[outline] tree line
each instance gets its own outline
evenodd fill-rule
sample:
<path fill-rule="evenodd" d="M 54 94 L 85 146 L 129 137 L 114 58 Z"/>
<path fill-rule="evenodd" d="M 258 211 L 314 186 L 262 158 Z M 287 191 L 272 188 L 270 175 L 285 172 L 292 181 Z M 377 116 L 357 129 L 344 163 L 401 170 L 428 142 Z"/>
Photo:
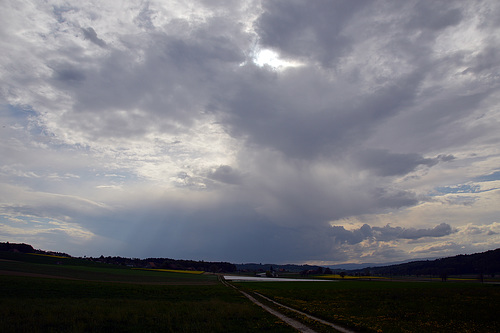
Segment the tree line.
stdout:
<path fill-rule="evenodd" d="M 227 262 L 217 262 L 189 260 L 182 260 L 167 258 L 148 258 L 144 259 L 115 256 L 114 257 L 101 255 L 100 257 L 87 257 L 79 258 L 87 261 L 99 263 L 125 266 L 139 268 L 153 268 L 162 269 L 187 270 L 213 272 L 232 272 L 236 271 L 236 267 L 234 264 Z M 53 255 L 71 258 L 76 258 L 64 253 L 34 249 L 30 244 L 18 243 L 0 242 L 0 251 L 4 251 L 24 253 L 33 253 L 49 255 Z"/>
<path fill-rule="evenodd" d="M 402 276 L 440 276 L 445 277 L 449 275 L 485 275 L 494 277 L 496 274 L 500 274 L 500 247 L 499 249 L 487 251 L 486 252 L 467 255 L 459 255 L 440 259 L 415 261 L 407 263 L 401 264 L 377 267 L 369 267 L 362 270 L 357 270 L 349 271 L 349 273 L 355 272 L 368 271 L 372 274 L 387 276 L 393 275 Z"/>

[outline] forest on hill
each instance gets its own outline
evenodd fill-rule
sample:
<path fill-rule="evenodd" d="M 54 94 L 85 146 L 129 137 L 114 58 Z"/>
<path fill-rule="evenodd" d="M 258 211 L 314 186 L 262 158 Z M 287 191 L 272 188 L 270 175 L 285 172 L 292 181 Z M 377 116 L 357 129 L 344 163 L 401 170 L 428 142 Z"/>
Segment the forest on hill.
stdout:
<path fill-rule="evenodd" d="M 293 272 L 297 273 L 302 272 L 317 272 L 321 269 L 321 273 L 323 273 L 323 268 L 319 266 L 313 265 L 306 265 L 286 264 L 282 265 L 278 264 L 273 264 L 251 263 L 246 263 L 244 264 L 236 264 L 238 271 L 247 272 L 256 272 L 275 271 L 279 272 L 283 271 L 288 272 Z"/>
<path fill-rule="evenodd" d="M 365 272 L 371 274 L 386 276 L 396 275 L 397 276 L 426 276 L 424 275 L 435 276 L 462 275 L 486 275 L 494 277 L 496 274 L 500 274 L 500 248 L 494 250 L 468 255 L 460 255 L 432 260 L 426 260 L 416 261 L 400 264 L 377 267 L 369 267 L 364 269 L 349 271 L 349 273 L 361 273 Z"/>
<path fill-rule="evenodd" d="M 340 269 L 333 269 L 334 273 L 341 271 L 351 275 L 411 276 L 438 276 L 463 275 L 494 276 L 500 274 L 500 248 L 476 254 L 460 255 L 432 260 L 420 260 L 399 264 L 350 270 Z M 246 272 L 260 272 L 269 270 L 278 272 L 299 272 L 303 274 L 322 274 L 331 273 L 330 268 L 323 268 L 319 266 L 307 265 L 297 265 L 289 264 L 285 265 L 267 264 L 235 264 L 227 262 L 217 262 L 173 259 L 169 258 L 146 258 L 146 259 L 104 256 L 94 258 L 90 257 L 80 258 L 93 262 L 127 266 L 132 267 L 204 271 L 213 272 L 223 272 L 227 273 L 239 271 Z M 33 253 L 71 257 L 65 253 L 34 249 L 31 245 L 22 243 L 0 242 L 0 251 L 6 251 L 26 253 Z"/>
<path fill-rule="evenodd" d="M 99 257 L 87 257 L 79 258 L 89 261 L 99 263 L 125 266 L 139 268 L 166 269 L 202 271 L 211 272 L 232 272 L 236 271 L 236 267 L 234 264 L 226 262 L 216 262 L 189 260 L 183 260 L 167 258 L 147 258 L 143 259 L 135 258 L 129 258 L 117 256 L 109 256 L 105 257 L 102 255 Z M 31 245 L 22 243 L 11 243 L 7 242 L 3 243 L 0 242 L 0 251 L 5 251 L 25 253 L 33 253 L 66 257 L 73 258 L 73 257 L 65 253 L 35 249 Z"/>

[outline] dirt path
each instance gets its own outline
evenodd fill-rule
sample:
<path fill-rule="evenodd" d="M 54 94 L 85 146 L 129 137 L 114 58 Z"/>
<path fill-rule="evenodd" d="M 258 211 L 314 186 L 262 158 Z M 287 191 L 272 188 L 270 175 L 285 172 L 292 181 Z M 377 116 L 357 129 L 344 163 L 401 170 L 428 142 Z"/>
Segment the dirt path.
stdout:
<path fill-rule="evenodd" d="M 338 325 L 332 323 L 313 316 L 300 311 L 287 306 L 279 303 L 259 293 L 254 292 L 257 294 L 257 295 L 277 305 L 286 309 L 297 313 L 319 322 L 323 324 L 331 327 L 342 333 L 354 333 L 354 331 L 349 330 L 342 327 Z"/>
<path fill-rule="evenodd" d="M 241 293 L 251 301 L 255 304 L 261 307 L 265 310 L 277 317 L 289 325 L 301 332 L 308 333 L 315 333 L 315 331 L 298 321 L 286 316 L 280 312 L 273 309 L 263 304 L 256 299 L 252 296 L 225 281 L 223 277 L 219 276 L 219 279 L 225 286 L 234 288 Z M 355 333 L 355 332 L 344 328 L 340 326 L 321 319 L 307 314 L 298 310 L 292 308 L 281 304 L 270 299 L 265 296 L 258 293 L 254 293 L 259 296 L 277 305 L 286 309 L 308 317 L 308 318 L 319 322 L 323 324 L 331 327 L 340 332 L 345 333 Z"/>
<path fill-rule="evenodd" d="M 231 284 L 227 283 L 223 278 L 224 277 L 219 276 L 219 281 L 225 285 L 225 286 L 234 288 L 241 293 L 246 297 L 252 302 L 257 305 L 261 307 L 265 310 L 299 331 L 305 333 L 317 333 L 313 330 L 296 320 L 288 317 L 281 313 L 263 304 L 247 293 L 240 290 Z"/>
<path fill-rule="evenodd" d="M 245 296 L 251 301 L 255 304 L 263 308 L 263 309 L 277 317 L 300 332 L 307 333 L 315 333 L 317 332 L 313 330 L 296 320 L 286 316 L 283 314 L 261 303 L 254 298 L 248 294 L 240 290 L 238 291 L 243 294 Z"/>

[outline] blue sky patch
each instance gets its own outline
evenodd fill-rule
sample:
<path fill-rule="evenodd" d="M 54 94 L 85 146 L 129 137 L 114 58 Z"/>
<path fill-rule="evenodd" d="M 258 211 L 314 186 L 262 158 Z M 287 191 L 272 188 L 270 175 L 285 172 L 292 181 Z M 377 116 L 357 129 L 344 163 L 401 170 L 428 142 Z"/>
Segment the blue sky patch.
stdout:
<path fill-rule="evenodd" d="M 484 182 L 491 181 L 500 180 L 500 171 L 497 171 L 493 173 L 488 175 L 485 175 L 474 178 L 474 181 L 479 182 Z"/>
<path fill-rule="evenodd" d="M 468 184 L 464 185 L 450 186 L 438 187 L 437 186 L 436 191 L 443 194 L 456 193 L 476 193 L 480 192 L 480 186 L 478 185 L 469 185 Z"/>

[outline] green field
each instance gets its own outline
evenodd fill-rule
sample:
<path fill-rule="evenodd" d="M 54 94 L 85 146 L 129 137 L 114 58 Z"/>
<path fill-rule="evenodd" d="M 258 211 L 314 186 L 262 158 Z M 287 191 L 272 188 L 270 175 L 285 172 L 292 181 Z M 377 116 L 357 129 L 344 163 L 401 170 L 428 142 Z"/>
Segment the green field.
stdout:
<path fill-rule="evenodd" d="M 92 264 L 72 259 L 60 259 L 58 264 L 50 261 L 54 258 L 34 258 L 27 255 L 19 255 L 15 258 L 6 254 L 0 258 L 19 261 L 0 261 L 0 332 L 207 332 L 253 332 L 257 331 L 278 332 L 292 332 L 294 331 L 257 306 L 251 303 L 239 293 L 218 283 L 215 275 L 207 275 L 137 270 L 98 264 Z M 39 275 L 55 277 L 54 278 L 40 277 Z"/>
<path fill-rule="evenodd" d="M 117 266 L 89 262 L 79 259 L 59 259 L 55 260 L 51 257 L 41 257 L 28 254 L 17 254 L 16 257 L 9 256 L 10 261 L 4 261 L 0 262 L 0 270 L 22 273 L 38 274 L 47 277 L 52 277 L 96 281 L 124 282 L 133 283 L 147 283 L 180 284 L 184 283 L 217 284 L 216 276 L 212 275 L 189 274 L 169 272 L 161 272 L 150 270 L 141 270 L 131 269 L 127 267 Z"/>
<path fill-rule="evenodd" d="M 500 285 L 473 283 L 439 282 L 402 282 L 380 281 L 340 281 L 319 283 L 309 282 L 271 282 L 235 283 L 238 287 L 248 291 L 256 291 L 281 303 L 331 322 L 341 324 L 356 331 L 377 332 L 500 332 Z M 329 331 L 317 326 L 318 330 Z"/>
<path fill-rule="evenodd" d="M 213 274 L 131 269 L 127 267 L 107 265 L 78 259 L 0 252 L 0 332 L 256 332 L 295 332 L 291 328 L 249 301 L 236 290 L 223 286 Z M 409 282 L 342 280 L 334 282 L 241 282 L 232 284 L 247 292 L 257 292 L 298 310 L 360 332 L 500 332 L 500 284 L 450 282 Z M 261 299 L 263 303 L 271 305 L 288 316 L 301 320 L 319 332 L 331 332 L 332 328 L 317 323 Z"/>

